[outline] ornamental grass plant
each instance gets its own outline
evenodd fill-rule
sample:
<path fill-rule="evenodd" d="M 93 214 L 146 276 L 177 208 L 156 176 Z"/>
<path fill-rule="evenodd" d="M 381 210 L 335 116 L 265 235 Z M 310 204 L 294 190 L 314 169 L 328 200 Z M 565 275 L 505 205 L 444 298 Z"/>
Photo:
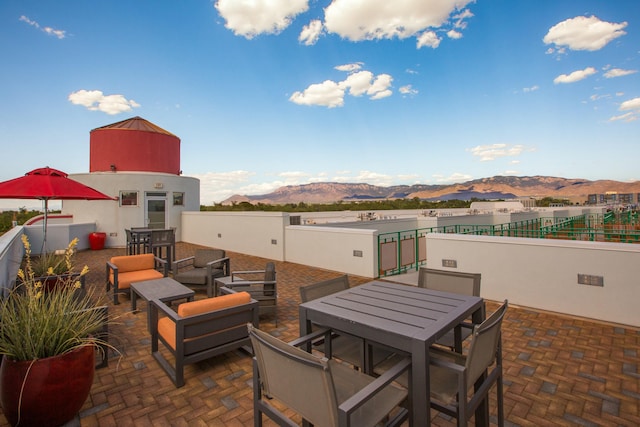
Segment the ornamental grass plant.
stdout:
<path fill-rule="evenodd" d="M 83 346 L 92 346 L 109 345 L 99 337 L 99 332 L 106 321 L 105 313 L 94 300 L 93 291 L 86 291 L 81 285 L 82 278 L 88 271 L 88 266 L 84 267 L 79 273 L 75 273 L 71 257 L 79 240 L 73 239 L 65 252 L 65 275 L 59 276 L 54 287 L 46 288 L 43 280 L 34 269 L 31 256 L 31 249 L 27 237 L 23 234 L 22 239 L 25 249 L 24 267 L 18 271 L 18 284 L 0 304 L 0 353 L 13 360 L 32 360 L 61 355 Z M 52 276 L 53 271 L 47 271 L 47 275 Z"/>

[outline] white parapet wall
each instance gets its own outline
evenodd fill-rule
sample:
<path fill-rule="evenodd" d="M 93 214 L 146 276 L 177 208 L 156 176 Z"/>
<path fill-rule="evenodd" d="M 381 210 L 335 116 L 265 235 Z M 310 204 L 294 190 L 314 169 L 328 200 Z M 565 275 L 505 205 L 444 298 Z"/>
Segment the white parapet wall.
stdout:
<path fill-rule="evenodd" d="M 349 274 L 372 278 L 377 277 L 376 267 L 378 254 L 377 245 L 377 230 L 334 227 L 311 226 L 290 226 L 285 229 L 286 249 L 285 256 L 286 261 L 317 267 Z"/>
<path fill-rule="evenodd" d="M 498 301 L 507 299 L 514 304 L 545 310 L 640 327 L 640 286 L 638 282 L 640 275 L 640 245 L 615 243 L 461 235 L 433 233 L 427 236 L 427 267 L 464 272 L 481 273 L 481 295 L 485 298 Z M 456 263 L 456 268 L 443 267 L 452 263 Z"/>
<path fill-rule="evenodd" d="M 285 261 L 285 242 L 284 229 L 289 220 L 289 214 L 280 212 L 182 212 L 182 240 L 186 242 L 203 245 L 275 260 Z"/>

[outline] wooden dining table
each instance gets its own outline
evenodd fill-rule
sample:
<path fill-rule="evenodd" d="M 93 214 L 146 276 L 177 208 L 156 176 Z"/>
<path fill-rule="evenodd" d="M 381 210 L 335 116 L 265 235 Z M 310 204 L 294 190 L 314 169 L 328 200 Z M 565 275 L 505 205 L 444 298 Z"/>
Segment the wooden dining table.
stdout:
<path fill-rule="evenodd" d="M 358 286 L 301 304 L 299 310 L 300 334 L 305 335 L 312 331 L 312 325 L 319 325 L 364 339 L 366 345 L 381 345 L 411 356 L 411 378 L 409 423 L 413 426 L 430 426 L 430 414 L 429 348 L 440 337 L 471 316 L 473 323 L 481 323 L 485 317 L 485 305 L 482 298 L 454 294 L 383 281 L 374 281 Z M 488 403 L 479 405 L 476 415 L 476 426 L 488 425 Z M 370 362 L 366 360 L 364 366 L 371 366 Z"/>

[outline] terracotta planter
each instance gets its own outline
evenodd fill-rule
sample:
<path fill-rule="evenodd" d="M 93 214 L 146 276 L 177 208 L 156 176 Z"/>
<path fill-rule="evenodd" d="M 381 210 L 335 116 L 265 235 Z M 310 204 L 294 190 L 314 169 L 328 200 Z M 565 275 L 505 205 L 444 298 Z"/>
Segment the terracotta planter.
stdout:
<path fill-rule="evenodd" d="M 66 354 L 33 361 L 13 361 L 4 356 L 0 370 L 0 402 L 5 416 L 12 426 L 59 426 L 71 420 L 79 411 L 88 397 L 93 381 L 95 366 L 95 347 L 85 346 Z"/>

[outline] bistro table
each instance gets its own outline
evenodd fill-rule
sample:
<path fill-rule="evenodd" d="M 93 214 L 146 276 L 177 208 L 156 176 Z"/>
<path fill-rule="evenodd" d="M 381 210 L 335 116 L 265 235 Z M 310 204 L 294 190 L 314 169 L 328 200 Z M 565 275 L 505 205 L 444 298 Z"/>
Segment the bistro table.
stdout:
<path fill-rule="evenodd" d="M 163 278 L 137 282 L 132 283 L 130 287 L 131 299 L 131 311 L 137 311 L 137 297 L 139 296 L 148 302 L 151 300 L 159 300 L 166 303 L 185 298 L 188 301 L 193 301 L 195 294 L 193 290 L 170 278 Z M 147 310 L 148 323 L 148 328 L 150 328 L 150 310 Z"/>
<path fill-rule="evenodd" d="M 430 426 L 430 414 L 429 347 L 439 338 L 471 315 L 473 323 L 481 323 L 485 316 L 485 308 L 483 298 L 453 294 L 405 285 L 380 281 L 374 281 L 301 304 L 299 309 L 300 334 L 304 335 L 311 332 L 313 323 L 364 339 L 367 345 L 380 345 L 392 348 L 411 356 L 412 377 L 410 395 L 412 412 L 409 419 L 411 426 Z M 476 412 L 476 425 L 488 425 L 488 406 L 485 402 Z M 372 366 L 365 353 L 365 367 Z"/>

